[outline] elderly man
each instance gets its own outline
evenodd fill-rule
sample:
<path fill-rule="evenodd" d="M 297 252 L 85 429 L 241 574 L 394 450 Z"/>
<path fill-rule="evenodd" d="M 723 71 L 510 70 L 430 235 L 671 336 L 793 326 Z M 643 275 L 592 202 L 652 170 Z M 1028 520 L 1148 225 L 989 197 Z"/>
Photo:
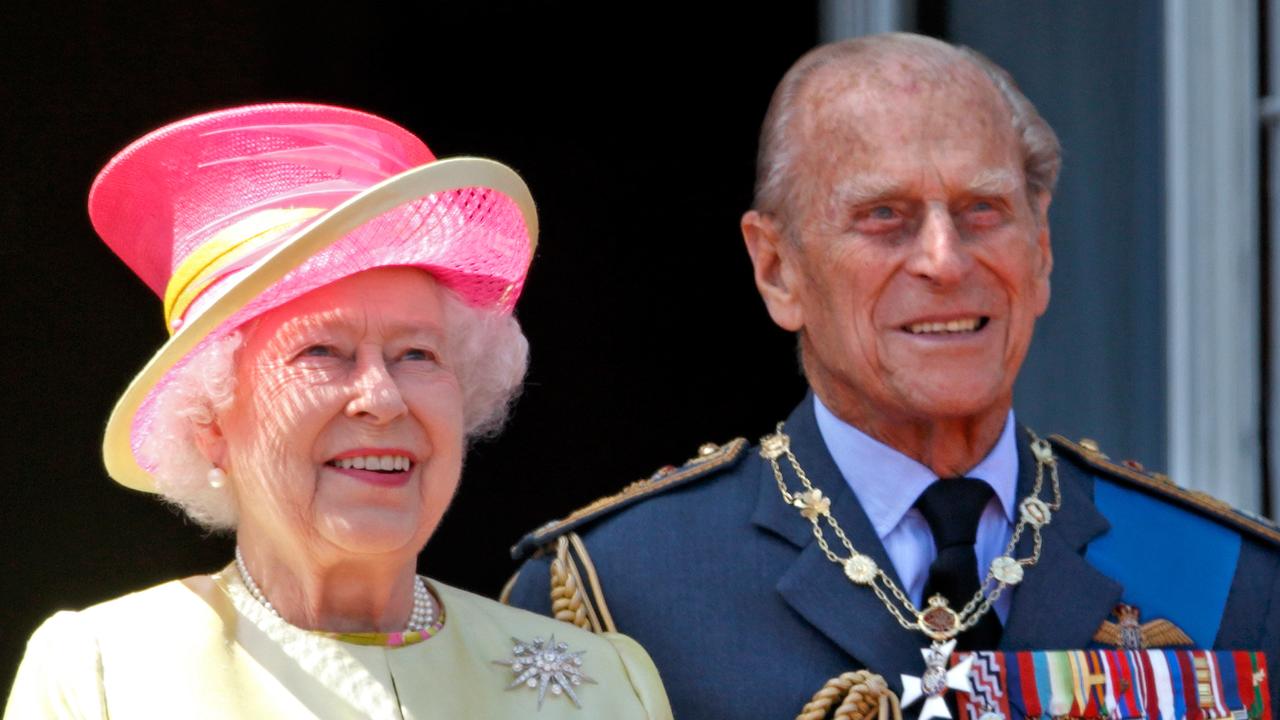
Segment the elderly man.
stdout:
<path fill-rule="evenodd" d="M 889 35 L 823 45 L 800 59 L 781 80 L 763 125 L 755 204 L 740 223 L 759 291 L 774 322 L 799 336 L 804 371 L 812 391 L 777 430 L 751 449 L 741 440 L 705 448 L 682 469 L 669 468 L 528 535 L 514 551 L 527 561 L 510 587 L 510 601 L 589 627 L 625 631 L 647 647 L 665 679 L 677 717 L 792 717 L 828 679 L 860 668 L 880 676 L 907 706 L 924 695 L 922 717 L 947 715 L 978 672 L 947 672 L 954 649 L 1040 650 L 1171 646 L 1268 651 L 1274 669 L 1280 638 L 1280 531 L 1132 467 L 1112 464 L 1092 445 L 1045 439 L 1014 421 L 1011 395 L 1036 322 L 1049 303 L 1052 257 L 1047 214 L 1060 163 L 1057 137 L 1005 72 L 971 51 L 919 36 Z M 1216 710 L 1268 711 L 1274 696 L 1261 655 L 1058 654 L 1049 659 L 1076 658 L 1075 693 L 1031 672 L 1050 655 L 1029 654 L 1018 680 L 1018 655 L 989 656 L 985 668 L 1003 684 L 967 712 L 1009 715 L 1180 714 L 1208 718 Z M 874 688 L 879 680 L 863 673 L 832 685 L 840 693 L 852 682 Z"/>

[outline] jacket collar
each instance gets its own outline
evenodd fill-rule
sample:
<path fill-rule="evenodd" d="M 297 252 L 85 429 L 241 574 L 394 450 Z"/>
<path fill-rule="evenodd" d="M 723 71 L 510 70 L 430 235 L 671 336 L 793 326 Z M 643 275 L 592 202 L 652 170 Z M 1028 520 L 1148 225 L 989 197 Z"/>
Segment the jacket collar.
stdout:
<path fill-rule="evenodd" d="M 781 573 L 775 589 L 800 616 L 862 665 L 883 676 L 899 692 L 901 674 L 919 675 L 924 668 L 920 650 L 930 642 L 921 632 L 904 628 L 869 588 L 851 583 L 840 566 L 830 561 L 816 541 L 809 521 L 782 500 L 770 463 L 760 460 L 759 487 L 752 522 L 758 527 L 787 541 L 797 548 L 795 560 Z M 1011 610 L 1001 644 L 1005 649 L 1043 649 L 1085 647 L 1120 597 L 1122 588 L 1083 560 L 1083 547 L 1110 526 L 1093 505 L 1091 479 L 1069 462 L 1058 461 L 1062 505 L 1043 534 L 1040 562 L 1028 570 L 1022 583 L 1015 587 Z M 836 466 L 818 431 L 811 392 L 787 419 L 784 430 L 790 438 L 790 446 L 813 485 L 831 500 L 831 509 L 856 551 L 869 556 L 896 583 L 901 584 L 872 524 Z M 1033 487 L 1036 468 L 1025 429 L 1019 428 L 1018 446 L 1019 458 L 1018 498 L 1025 498 Z M 795 493 L 803 487 L 785 458 L 778 459 L 789 491 Z M 829 529 L 824 527 L 830 549 L 842 558 L 849 553 Z M 1031 535 L 1028 531 L 1021 540 L 1017 556 L 1024 557 L 1031 552 Z M 1050 494 L 1050 478 L 1046 472 L 1044 498 Z"/>
<path fill-rule="evenodd" d="M 1027 570 L 1023 581 L 1013 589 L 1013 599 L 1001 645 L 1007 649 L 1039 649 L 1082 648 L 1089 645 L 1095 632 L 1121 598 L 1122 586 L 1093 567 L 1084 559 L 1084 551 L 1089 542 L 1109 529 L 1109 523 L 1096 507 L 1092 498 L 1093 478 L 1067 459 L 1058 456 L 1056 463 L 1062 495 L 1061 505 L 1042 532 L 1043 546 L 1039 563 Z M 1019 442 L 1019 498 L 1027 498 L 1034 486 L 1036 466 L 1026 429 L 1021 428 Z M 1032 536 L 1028 531 L 1019 543 L 1017 557 L 1028 557 L 1032 551 Z M 1051 475 L 1046 470 L 1041 498 L 1052 498 Z"/>
<path fill-rule="evenodd" d="M 904 629 L 868 587 L 855 585 L 844 575 L 842 567 L 830 561 L 814 538 L 811 523 L 783 501 L 769 462 L 762 460 L 757 501 L 752 523 L 794 544 L 799 551 L 793 563 L 782 572 L 776 587 L 786 602 L 811 625 L 863 665 L 882 676 L 900 692 L 900 673 L 919 675 L 924 668 L 920 649 L 929 643 L 924 634 Z M 795 456 L 815 487 L 832 500 L 830 511 L 843 528 L 854 549 L 871 557 L 895 582 L 901 584 L 869 519 L 837 468 L 818 431 L 810 393 L 784 424 Z M 802 486 L 785 457 L 778 460 L 789 490 L 795 494 Z M 824 527 L 832 551 L 843 558 L 849 553 L 829 529 Z"/>

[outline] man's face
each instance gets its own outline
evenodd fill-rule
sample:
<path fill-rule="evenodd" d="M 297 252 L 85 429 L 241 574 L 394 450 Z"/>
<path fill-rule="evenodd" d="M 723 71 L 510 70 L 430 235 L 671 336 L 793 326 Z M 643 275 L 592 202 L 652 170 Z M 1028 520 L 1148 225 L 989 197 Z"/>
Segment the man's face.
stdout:
<path fill-rule="evenodd" d="M 791 236 L 777 246 L 794 282 L 791 313 L 773 313 L 782 325 L 801 332 L 807 374 L 822 398 L 846 419 L 876 422 L 960 420 L 1008 408 L 1015 378 L 1028 348 L 1036 318 L 1047 308 L 1051 262 L 1046 214 L 1049 197 L 1029 199 L 1020 154 L 1006 106 L 987 81 L 970 68 L 949 82 L 930 84 L 891 76 L 859 87 L 840 86 L 840 78 L 818 79 L 797 129 L 802 150 L 796 160 L 789 225 Z"/>

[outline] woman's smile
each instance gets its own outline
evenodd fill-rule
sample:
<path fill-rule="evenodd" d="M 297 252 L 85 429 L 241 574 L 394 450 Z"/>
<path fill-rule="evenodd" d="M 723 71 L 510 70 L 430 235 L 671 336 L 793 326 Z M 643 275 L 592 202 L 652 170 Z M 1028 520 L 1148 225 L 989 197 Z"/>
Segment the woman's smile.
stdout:
<path fill-rule="evenodd" d="M 399 487 L 408 483 L 411 477 L 412 471 L 418 464 L 410 453 L 404 450 L 389 448 L 361 448 L 341 453 L 325 465 L 341 474 L 376 486 L 389 487 Z"/>

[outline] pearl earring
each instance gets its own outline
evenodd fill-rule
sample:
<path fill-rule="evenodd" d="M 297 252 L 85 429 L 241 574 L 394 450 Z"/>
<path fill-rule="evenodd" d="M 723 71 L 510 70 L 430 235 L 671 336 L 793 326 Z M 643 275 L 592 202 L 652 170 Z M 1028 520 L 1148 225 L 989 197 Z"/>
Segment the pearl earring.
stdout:
<path fill-rule="evenodd" d="M 225 484 L 227 477 L 225 472 L 221 469 L 217 467 L 213 467 L 208 471 L 207 476 L 208 484 L 215 489 L 221 489 Z"/>

